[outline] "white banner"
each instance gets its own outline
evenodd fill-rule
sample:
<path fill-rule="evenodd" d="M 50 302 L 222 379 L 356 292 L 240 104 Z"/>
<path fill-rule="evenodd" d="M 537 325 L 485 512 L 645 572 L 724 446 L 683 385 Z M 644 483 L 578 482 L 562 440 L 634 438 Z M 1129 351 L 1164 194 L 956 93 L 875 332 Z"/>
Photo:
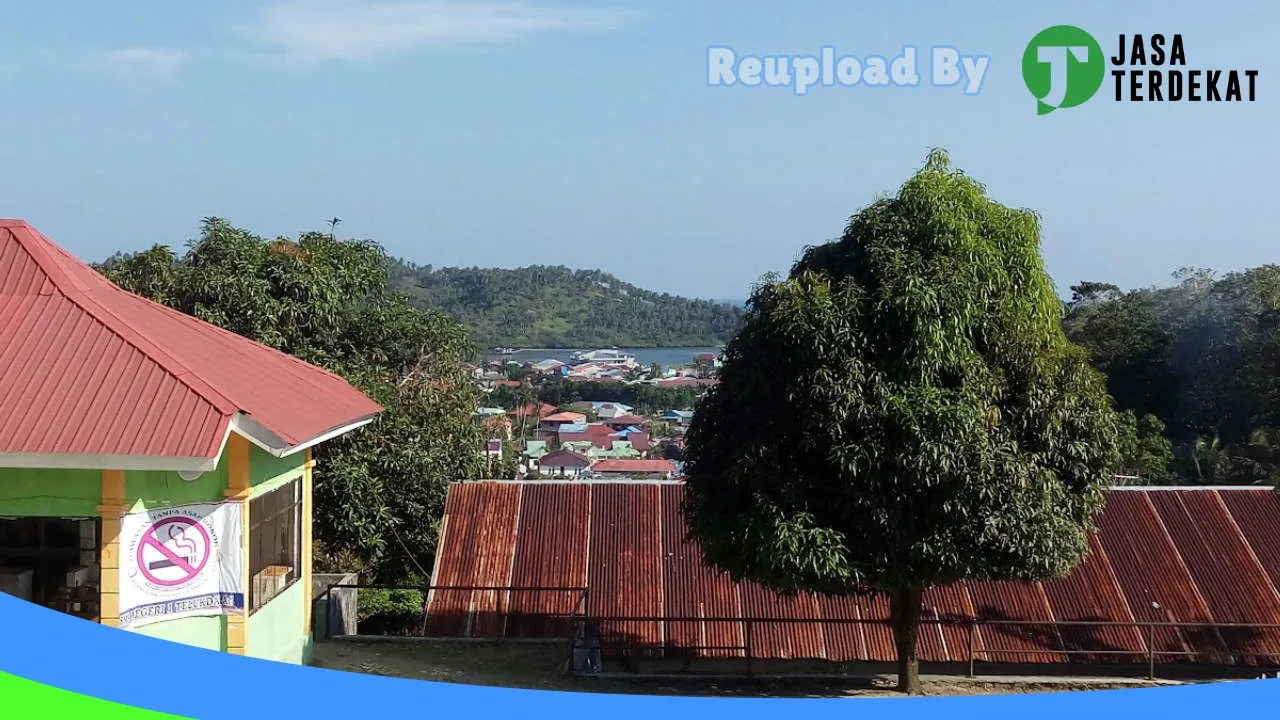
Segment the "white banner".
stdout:
<path fill-rule="evenodd" d="M 121 627 L 130 628 L 183 617 L 219 615 L 243 611 L 246 602 L 243 581 L 241 504 L 234 502 L 176 506 L 124 514 L 121 521 L 119 602 Z"/>

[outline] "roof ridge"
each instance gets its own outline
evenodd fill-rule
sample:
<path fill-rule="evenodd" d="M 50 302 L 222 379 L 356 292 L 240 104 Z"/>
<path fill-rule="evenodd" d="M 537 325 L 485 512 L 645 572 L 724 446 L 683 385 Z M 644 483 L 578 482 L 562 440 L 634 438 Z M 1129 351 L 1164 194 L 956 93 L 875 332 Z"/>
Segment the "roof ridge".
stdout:
<path fill-rule="evenodd" d="M 128 323 L 93 297 L 88 287 L 80 280 L 60 266 L 55 258 L 49 256 L 48 248 L 55 247 L 49 239 L 29 224 L 19 221 L 2 225 L 26 252 L 61 294 L 116 336 L 154 362 L 175 379 L 227 415 L 233 415 L 241 409 L 209 382 L 177 358 L 133 329 Z M 124 290 L 103 276 L 103 280 L 112 290 L 161 307 L 165 306 Z M 97 272 L 68 254 L 68 258 L 80 264 L 89 272 Z M 170 365 L 178 367 L 182 372 L 176 372 Z M 22 230 L 31 236 L 25 238 Z"/>

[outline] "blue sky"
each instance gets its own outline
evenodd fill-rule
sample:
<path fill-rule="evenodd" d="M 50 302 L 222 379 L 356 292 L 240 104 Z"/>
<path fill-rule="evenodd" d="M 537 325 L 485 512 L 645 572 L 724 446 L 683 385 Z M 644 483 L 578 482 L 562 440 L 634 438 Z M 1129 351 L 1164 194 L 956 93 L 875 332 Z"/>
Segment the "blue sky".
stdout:
<path fill-rule="evenodd" d="M 0 77 L 6 87 L 0 215 L 25 218 L 84 259 L 97 260 L 116 250 L 186 242 L 203 216 L 218 215 L 264 235 L 295 234 L 340 216 L 339 233 L 380 241 L 390 252 L 424 264 L 498 266 L 541 264 L 599 267 L 644 287 L 702 297 L 742 297 L 762 273 L 786 270 L 803 247 L 838 235 L 848 215 L 906 179 L 932 146 L 943 146 L 1001 202 L 1035 209 L 1043 216 L 1045 262 L 1061 289 L 1081 279 L 1109 280 L 1126 287 L 1162 283 L 1182 265 L 1234 270 L 1277 260 L 1275 162 L 1280 155 L 1280 90 L 1271 90 L 1280 7 L 1267 2 L 854 3 L 848 2 L 507 2 L 229 1 L 10 2 L 2 2 L 7 39 Z M 1020 74 L 1021 53 L 1038 30 L 1063 22 L 1087 28 L 1110 55 L 1118 33 L 1183 33 L 1189 68 L 1259 69 L 1258 100 L 1252 104 L 1113 103 L 1110 82 L 1086 105 L 1038 117 Z M 896 56 L 904 46 L 947 45 L 993 58 L 980 95 L 967 97 L 957 88 L 826 87 L 799 98 L 783 87 L 708 87 L 707 47 L 730 46 L 741 54 L 816 54 L 827 44 L 842 54 Z"/>

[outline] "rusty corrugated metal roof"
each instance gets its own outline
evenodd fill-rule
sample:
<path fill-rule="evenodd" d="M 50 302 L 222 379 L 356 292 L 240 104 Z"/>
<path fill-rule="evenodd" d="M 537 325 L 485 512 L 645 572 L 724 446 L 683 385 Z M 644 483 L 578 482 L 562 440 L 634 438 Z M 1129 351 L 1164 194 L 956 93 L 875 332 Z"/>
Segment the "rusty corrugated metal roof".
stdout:
<path fill-rule="evenodd" d="M 382 409 L 335 374 L 120 289 L 20 220 L 0 221 L 0 465 L 31 456 L 58 455 L 112 457 L 217 458 L 233 418 L 242 413 L 279 440 L 281 450 L 305 443 L 372 416 Z"/>
<path fill-rule="evenodd" d="M 700 652 L 709 656 L 739 656 L 748 640 L 756 658 L 820 658 L 837 661 L 892 660 L 895 656 L 887 598 L 882 595 L 835 597 L 802 594 L 783 596 L 749 582 L 737 583 L 704 564 L 697 544 L 686 539 L 681 483 L 459 483 L 452 486 L 434 585 L 477 584 L 492 577 L 474 557 L 475 532 L 458 523 L 514 526 L 512 584 L 518 586 L 577 586 L 586 580 L 589 615 L 597 617 L 662 617 L 665 621 L 615 621 L 600 629 L 606 636 L 651 645 L 719 648 Z M 1150 490 L 1111 491 L 1085 562 L 1065 578 L 1038 583 L 964 582 L 925 591 L 918 648 L 923 661 L 966 662 L 971 641 L 980 650 L 979 659 L 1024 663 L 1140 661 L 1147 648 L 1147 631 L 1129 627 L 980 624 L 972 641 L 965 621 L 1073 622 L 1280 623 L 1280 496 L 1265 490 Z M 1280 652 L 1275 630 L 1161 629 L 1149 633 L 1158 652 L 1193 652 L 1200 661 L 1241 661 L 1227 651 Z M 571 611 L 569 600 L 543 600 L 536 608 L 557 615 Z M 522 500 L 495 502 L 492 494 L 497 487 L 520 495 Z M 497 532 L 484 542 L 505 542 L 508 535 Z M 1089 652 L 1070 659 L 1063 650 Z M 1158 655 L 1160 663 L 1186 658 Z M 448 607 L 433 605 L 433 612 L 448 613 Z M 794 617 L 818 622 L 786 622 Z"/>

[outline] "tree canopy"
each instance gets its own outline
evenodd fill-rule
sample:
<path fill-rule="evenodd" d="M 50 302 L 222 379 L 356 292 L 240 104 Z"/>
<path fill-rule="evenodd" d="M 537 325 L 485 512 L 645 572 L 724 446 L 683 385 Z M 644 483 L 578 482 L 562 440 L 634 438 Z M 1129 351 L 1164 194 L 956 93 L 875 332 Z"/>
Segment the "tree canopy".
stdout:
<path fill-rule="evenodd" d="M 1118 406 L 1144 419 L 1149 446 L 1157 441 L 1149 433 L 1157 428 L 1170 450 L 1159 450 L 1171 459 L 1163 473 L 1156 469 L 1151 473 L 1153 480 L 1208 484 L 1274 483 L 1280 479 L 1280 266 L 1271 265 L 1218 277 L 1206 270 L 1180 270 L 1172 286 L 1122 292 L 1114 286 L 1095 282 L 1076 285 L 1063 322 L 1069 337 L 1089 350 L 1095 365 L 1107 375 L 1108 387 Z"/>
<path fill-rule="evenodd" d="M 315 531 L 319 546 L 318 564 L 341 557 L 345 570 L 362 569 L 378 580 L 396 581 L 429 575 L 448 481 L 477 477 L 481 470 L 482 431 L 470 420 L 476 408 L 476 389 L 462 363 L 474 354 L 463 327 L 440 313 L 416 309 L 405 295 L 388 291 L 387 256 L 375 243 L 338 240 L 327 233 L 305 233 L 296 240 L 261 238 L 214 217 L 204 221 L 201 234 L 181 256 L 165 246 L 107 260 L 99 269 L 121 287 L 339 373 L 387 408 L 369 427 L 320 446 L 315 474 Z"/>
<path fill-rule="evenodd" d="M 989 200 L 982 186 L 951 166 L 945 154 L 936 151 L 895 196 L 879 200 L 851 217 L 840 240 L 808 249 L 787 278 L 769 278 L 753 292 L 743 328 L 726 347 L 718 385 L 702 400 L 686 438 L 687 508 L 690 530 L 712 565 L 778 590 L 836 593 L 887 591 L 892 600 L 903 690 L 917 690 L 915 642 L 922 589 L 967 578 L 1028 580 L 1066 575 L 1083 557 L 1093 520 L 1118 462 L 1119 422 L 1100 374 L 1089 365 L 1087 353 L 1067 340 L 1061 326 L 1061 303 L 1041 263 L 1037 216 Z"/>

